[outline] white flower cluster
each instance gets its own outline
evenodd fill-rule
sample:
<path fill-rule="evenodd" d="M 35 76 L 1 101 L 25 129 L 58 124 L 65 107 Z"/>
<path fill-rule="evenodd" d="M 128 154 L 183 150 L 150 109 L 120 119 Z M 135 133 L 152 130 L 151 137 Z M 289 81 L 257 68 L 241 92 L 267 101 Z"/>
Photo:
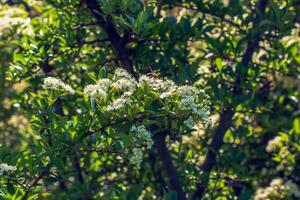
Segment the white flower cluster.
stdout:
<path fill-rule="evenodd" d="M 137 87 L 137 83 L 130 74 L 128 74 L 126 70 L 119 68 L 117 70 L 116 68 L 113 78 L 113 82 L 111 86 L 111 87 L 117 91 L 124 91 L 131 92 L 135 91 L 136 87 Z"/>
<path fill-rule="evenodd" d="M 84 88 L 84 93 L 85 95 L 90 97 L 94 99 L 96 98 L 99 99 L 105 99 L 107 96 L 107 92 L 109 87 L 111 83 L 112 82 L 108 79 L 100 79 L 96 84 L 92 84 L 88 85 Z"/>
<path fill-rule="evenodd" d="M 84 94 L 92 99 L 101 100 L 107 99 L 110 92 L 111 91 L 113 92 L 112 97 L 115 97 L 113 101 L 108 105 L 106 110 L 109 112 L 116 111 L 126 107 L 128 105 L 130 105 L 134 102 L 130 99 L 132 94 L 136 88 L 136 81 L 123 69 L 117 68 L 119 69 L 116 69 L 113 77 L 112 80 L 106 79 L 107 78 L 98 80 L 96 84 L 92 84 L 88 85 L 84 88 Z"/>
<path fill-rule="evenodd" d="M 131 153 L 129 159 L 130 164 L 137 166 L 139 169 L 140 167 L 140 165 L 143 159 L 143 153 L 141 149 L 137 148 L 133 148 L 131 151 Z"/>
<path fill-rule="evenodd" d="M 151 137 L 151 132 L 147 131 L 144 125 L 139 126 L 137 127 L 134 125 L 132 126 L 130 131 L 135 133 L 136 138 L 134 138 L 134 141 L 137 141 L 139 143 L 146 143 L 147 149 L 151 149 L 151 148 L 153 145 L 153 141 Z"/>
<path fill-rule="evenodd" d="M 0 166 L 0 176 L 4 174 L 4 172 L 9 173 L 13 172 L 17 170 L 16 166 L 11 166 L 6 163 L 1 163 Z"/>
<path fill-rule="evenodd" d="M 208 106 L 206 105 L 209 100 L 209 96 L 206 94 L 204 90 L 201 90 L 196 88 L 192 86 L 181 86 L 177 88 L 176 93 L 176 94 L 180 99 L 178 106 L 179 109 L 185 111 L 191 110 L 194 115 L 203 120 L 203 122 L 209 123 L 209 119 L 210 113 Z"/>
<path fill-rule="evenodd" d="M 278 151 L 280 148 L 285 142 L 286 141 L 282 138 L 284 137 L 278 136 L 275 137 L 271 140 L 268 142 L 267 148 L 266 146 L 266 151 L 270 153 L 273 152 Z"/>
<path fill-rule="evenodd" d="M 73 94 L 75 93 L 75 90 L 70 86 L 66 84 L 62 81 L 59 79 L 52 77 L 48 77 L 44 79 L 43 89 L 54 90 L 67 92 Z"/>
<path fill-rule="evenodd" d="M 129 158 L 129 163 L 138 167 L 139 169 L 140 167 L 140 163 L 142 162 L 143 158 L 143 146 L 146 145 L 146 148 L 150 150 L 153 145 L 153 141 L 151 137 L 151 132 L 147 130 L 146 129 L 144 125 L 140 125 L 140 126 L 133 125 L 130 130 L 131 133 L 133 133 L 133 139 L 132 141 L 133 147 L 130 152 L 128 156 Z M 126 152 L 128 152 L 127 149 Z"/>
<path fill-rule="evenodd" d="M 145 75 L 141 76 L 138 82 L 125 70 L 117 68 L 111 79 L 101 79 L 95 84 L 86 86 L 84 90 L 84 94 L 94 99 L 106 99 L 108 104 L 106 106 L 103 101 L 100 106 L 104 106 L 108 112 L 116 112 L 125 111 L 135 105 L 135 103 L 142 103 L 144 99 L 143 93 L 141 96 L 139 92 L 144 93 L 144 95 L 148 95 L 155 99 L 160 99 L 163 105 L 162 110 L 166 107 L 171 108 L 174 113 L 182 114 L 182 110 L 187 117 L 185 124 L 187 127 L 192 128 L 196 122 L 200 120 L 205 123 L 209 123 L 209 118 L 210 114 L 208 106 L 209 100 L 209 96 L 204 91 L 192 86 L 177 86 L 173 81 L 166 79 L 161 79 Z M 95 102 L 99 103 L 101 102 L 97 101 Z"/>
<path fill-rule="evenodd" d="M 190 86 L 184 85 L 186 86 L 181 86 L 177 88 L 176 93 L 177 96 L 181 98 L 181 100 L 178 106 L 181 110 L 192 110 L 193 112 L 197 112 L 199 106 L 196 103 L 197 98 L 198 100 L 199 95 L 204 95 L 202 96 L 208 98 L 203 90 L 200 90 L 192 86 Z"/>
<path fill-rule="evenodd" d="M 279 171 L 282 171 L 287 175 L 291 173 L 294 169 L 293 158 L 292 158 L 293 156 L 291 152 L 289 150 L 287 146 L 283 146 L 278 153 L 278 157 L 280 158 L 278 166 L 275 168 Z"/>
<path fill-rule="evenodd" d="M 204 91 L 192 86 L 178 86 L 171 80 L 158 78 L 145 75 L 140 77 L 139 81 L 136 81 L 126 70 L 118 68 L 110 79 L 101 79 L 95 84 L 89 85 L 84 88 L 84 95 L 88 96 L 102 109 L 108 112 L 114 112 L 118 114 L 126 115 L 127 109 L 132 109 L 138 113 L 143 112 L 148 113 L 148 110 L 144 111 L 148 103 L 156 102 L 158 101 L 160 106 L 158 113 L 162 110 L 163 114 L 168 113 L 182 117 L 183 125 L 192 130 L 198 121 L 207 122 L 210 114 L 208 108 L 209 98 Z M 144 125 L 137 126 L 133 125 L 130 130 L 130 134 L 133 134 L 133 145 L 126 152 L 130 164 L 135 165 L 139 167 L 143 157 L 143 150 L 147 149 L 151 149 L 154 143 L 152 138 L 152 134 L 148 131 Z M 146 103 L 145 98 L 150 99 Z M 145 108 L 141 107 L 145 104 Z M 134 110 L 135 106 L 138 110 Z"/>
<path fill-rule="evenodd" d="M 161 99 L 164 99 L 171 96 L 175 92 L 177 87 L 175 83 L 173 81 L 166 79 L 164 80 L 143 75 L 143 76 L 140 77 L 139 82 L 139 86 L 141 87 L 145 86 L 149 88 L 151 90 L 159 93 Z"/>
<path fill-rule="evenodd" d="M 108 112 L 115 111 L 119 110 L 126 107 L 127 106 L 132 104 L 133 102 L 128 96 L 124 95 L 120 97 L 113 101 L 111 104 L 107 106 L 107 110 Z"/>
<path fill-rule="evenodd" d="M 17 34 L 33 35 L 34 33 L 32 28 L 30 24 L 31 22 L 30 18 L 25 15 L 27 15 L 25 11 L 23 9 L 16 7 L 9 6 L 9 7 L 4 6 L 0 5 L 0 37 L 2 36 L 10 30 L 15 26 L 19 26 L 16 31 Z"/>
<path fill-rule="evenodd" d="M 254 196 L 253 200 L 283 200 L 287 199 L 292 196 L 299 198 L 300 196 L 300 192 L 298 186 L 290 180 L 285 183 L 284 182 L 281 178 L 277 178 L 273 180 L 272 180 L 269 186 L 265 188 L 259 188 L 256 192 L 255 196 Z"/>
<path fill-rule="evenodd" d="M 278 164 L 276 168 L 279 171 L 285 171 L 283 172 L 287 175 L 291 173 L 294 170 L 293 157 L 294 156 L 290 150 L 288 145 L 289 139 L 284 135 L 280 135 L 273 138 L 273 139 L 269 141 L 267 147 L 266 146 L 266 151 L 275 155 L 275 156 L 280 158 L 277 162 L 279 163 Z"/>
<path fill-rule="evenodd" d="M 187 85 L 181 86 L 177 86 L 173 81 L 169 80 L 164 80 L 156 78 L 145 76 L 141 76 L 139 86 L 141 87 L 146 86 L 150 89 L 158 93 L 160 98 L 163 99 L 174 96 L 177 96 L 180 100 L 178 104 L 178 108 L 183 111 L 192 111 L 192 114 L 203 120 L 205 122 L 209 122 L 208 118 L 210 114 L 208 106 L 206 105 L 209 100 L 209 96 L 205 92 L 204 90 L 197 89 L 196 87 Z M 190 127 L 192 127 L 193 118 L 189 118 L 185 123 Z"/>

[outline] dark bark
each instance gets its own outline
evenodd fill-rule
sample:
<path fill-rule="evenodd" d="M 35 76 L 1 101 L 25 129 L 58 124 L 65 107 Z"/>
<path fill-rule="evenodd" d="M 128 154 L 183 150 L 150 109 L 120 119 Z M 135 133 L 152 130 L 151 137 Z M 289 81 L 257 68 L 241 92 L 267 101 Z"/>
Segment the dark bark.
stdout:
<path fill-rule="evenodd" d="M 72 161 L 72 165 L 75 170 L 76 176 L 75 176 L 77 181 L 82 184 L 84 182 L 82 174 L 82 169 L 81 169 L 79 161 L 77 155 L 75 155 L 75 157 Z"/>
<path fill-rule="evenodd" d="M 48 58 L 44 61 L 46 62 L 40 62 L 39 65 L 43 71 L 45 75 L 50 75 L 52 71 L 52 66 L 49 64 L 48 59 Z"/>
<path fill-rule="evenodd" d="M 180 184 L 179 177 L 175 168 L 172 162 L 172 158 L 167 147 L 166 141 L 165 141 L 167 134 L 168 136 L 168 131 L 164 131 L 157 133 L 154 137 L 154 144 L 156 148 L 158 154 L 163 165 L 164 170 L 167 175 L 168 181 L 168 186 L 169 186 L 171 190 L 175 191 L 177 194 L 177 199 L 180 200 L 184 200 L 186 199 L 185 194 Z"/>
<path fill-rule="evenodd" d="M 207 172 L 211 171 L 211 170 L 214 165 L 216 161 L 216 156 L 217 152 L 221 147 L 223 144 L 223 139 L 226 132 L 231 126 L 234 113 L 234 111 L 232 110 L 226 110 L 221 112 L 220 119 L 219 124 L 220 124 L 215 131 L 210 148 L 207 153 L 204 162 L 201 166 L 200 168 L 203 172 Z"/>
<path fill-rule="evenodd" d="M 164 192 L 165 191 L 167 190 L 167 186 L 164 180 L 160 171 L 161 170 L 157 170 L 156 166 L 159 161 L 159 157 L 158 159 L 154 151 L 151 151 L 149 154 L 149 158 L 151 163 L 151 167 L 153 175 L 155 178 L 155 185 L 160 184 L 158 185 L 159 191 L 155 191 L 158 193 L 162 196 L 163 196 Z"/>
<path fill-rule="evenodd" d="M 215 131 L 214 135 L 213 136 L 212 142 L 208 151 L 206 155 L 205 159 L 203 163 L 200 167 L 201 171 L 209 174 L 216 162 L 216 158 L 218 151 L 221 147 L 223 144 L 223 139 L 226 132 L 231 126 L 234 113 L 234 111 L 232 110 L 225 110 L 220 114 L 220 118 L 219 125 Z M 202 183 L 198 184 L 197 189 L 193 194 L 192 199 L 199 199 L 202 195 L 206 188 L 207 187 L 203 184 Z"/>
<path fill-rule="evenodd" d="M 86 2 L 87 6 L 96 18 L 99 24 L 103 29 L 107 35 L 108 38 L 115 51 L 120 62 L 124 69 L 128 71 L 131 74 L 137 79 L 137 76 L 133 68 L 132 62 L 129 55 L 128 51 L 126 48 L 126 46 L 128 42 L 128 34 L 124 34 L 122 38 L 119 34 L 113 22 L 111 17 L 107 16 L 107 18 L 105 21 L 102 15 L 103 14 L 101 10 L 100 11 L 100 6 L 98 5 L 97 0 L 86 0 Z"/>

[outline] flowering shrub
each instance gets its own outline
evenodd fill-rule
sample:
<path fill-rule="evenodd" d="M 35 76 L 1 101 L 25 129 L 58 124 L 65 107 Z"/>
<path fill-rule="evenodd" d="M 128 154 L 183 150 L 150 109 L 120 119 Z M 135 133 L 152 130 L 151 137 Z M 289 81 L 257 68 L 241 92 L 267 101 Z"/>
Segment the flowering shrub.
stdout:
<path fill-rule="evenodd" d="M 117 67 L 111 79 L 105 78 L 97 80 L 95 84 L 86 85 L 83 91 L 83 95 L 89 97 L 91 104 L 91 112 L 94 117 L 92 120 L 97 116 L 101 117 L 102 122 L 95 127 L 91 125 L 88 127 L 90 132 L 100 128 L 108 129 L 112 122 L 117 122 L 121 120 L 127 121 L 134 124 L 122 133 L 114 129 L 110 130 L 115 133 L 111 143 L 118 142 L 121 146 L 120 153 L 124 152 L 127 156 L 130 163 L 139 167 L 143 158 L 143 149 L 151 149 L 153 144 L 153 138 L 154 134 L 159 134 L 159 131 L 166 129 L 178 134 L 185 134 L 192 131 L 196 123 L 208 124 L 210 115 L 209 108 L 209 96 L 202 90 L 192 86 L 177 86 L 173 81 L 143 76 L 137 81 L 123 69 Z M 50 99 L 49 103 L 56 101 L 60 95 L 67 94 L 75 94 L 75 92 L 71 87 L 60 80 L 52 77 L 47 77 L 44 81 L 43 87 L 48 92 Z M 113 146 L 108 147 L 113 149 Z"/>
<path fill-rule="evenodd" d="M 270 200 L 275 199 L 282 200 L 291 198 L 293 196 L 299 198 L 300 198 L 300 191 L 297 185 L 290 180 L 285 183 L 284 183 L 282 179 L 278 178 L 273 180 L 272 180 L 269 186 L 265 188 L 261 188 L 256 191 L 256 196 L 255 194 L 254 200 Z"/>

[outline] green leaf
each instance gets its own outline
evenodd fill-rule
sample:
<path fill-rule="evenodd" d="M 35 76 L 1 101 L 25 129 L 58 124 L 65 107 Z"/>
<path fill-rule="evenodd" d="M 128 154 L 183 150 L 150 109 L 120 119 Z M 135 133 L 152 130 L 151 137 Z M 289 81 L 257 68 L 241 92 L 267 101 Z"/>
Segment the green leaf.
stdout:
<path fill-rule="evenodd" d="M 99 71 L 98 76 L 98 80 L 101 79 L 105 78 L 106 76 L 106 70 L 103 66 Z"/>
<path fill-rule="evenodd" d="M 222 69 L 222 59 L 219 57 L 218 56 L 215 60 L 215 63 L 218 70 L 221 71 Z"/>
<path fill-rule="evenodd" d="M 293 124 L 293 128 L 295 132 L 295 133 L 300 134 L 300 119 L 298 118 L 296 119 L 294 119 Z"/>
<path fill-rule="evenodd" d="M 134 185 L 128 190 L 127 195 L 127 200 L 134 200 L 138 199 L 139 196 L 142 190 L 142 186 L 141 184 L 137 184 L 135 185 Z"/>
<path fill-rule="evenodd" d="M 138 14 L 140 15 L 138 15 L 134 25 L 134 29 L 135 28 L 137 33 L 140 33 L 145 27 L 145 23 L 148 18 L 149 14 L 148 16 L 148 12 L 143 11 Z"/>
<path fill-rule="evenodd" d="M 177 195 L 175 191 L 169 191 L 169 192 L 165 194 L 163 200 L 173 200 L 177 199 Z"/>
<path fill-rule="evenodd" d="M 97 82 L 97 78 L 94 73 L 88 73 L 88 76 L 95 82 Z"/>
<path fill-rule="evenodd" d="M 18 62 L 24 65 L 26 65 L 27 61 L 25 59 L 24 55 L 20 54 L 14 54 L 13 58 L 15 62 Z"/>

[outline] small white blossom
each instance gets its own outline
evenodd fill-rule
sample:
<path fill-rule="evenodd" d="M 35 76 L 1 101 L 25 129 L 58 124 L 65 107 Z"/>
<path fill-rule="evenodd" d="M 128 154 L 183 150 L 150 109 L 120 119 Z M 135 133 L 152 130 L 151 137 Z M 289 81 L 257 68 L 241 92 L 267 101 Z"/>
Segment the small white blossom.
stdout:
<path fill-rule="evenodd" d="M 281 136 L 277 136 L 275 137 L 271 140 L 268 143 L 267 148 L 266 146 L 266 151 L 270 153 L 275 151 L 279 149 L 279 148 L 283 143 L 282 137 Z"/>
<path fill-rule="evenodd" d="M 194 107 L 192 110 L 192 113 L 205 121 L 209 123 L 210 121 L 209 116 L 211 115 L 210 111 L 208 107 L 204 107 L 196 106 L 198 107 Z"/>
<path fill-rule="evenodd" d="M 125 70 L 121 68 L 117 68 L 114 73 L 113 79 L 114 81 L 122 79 L 129 79 L 127 80 L 132 79 L 134 78 Z"/>
<path fill-rule="evenodd" d="M 103 79 L 101 79 L 97 81 L 97 84 L 101 86 L 104 90 L 108 90 L 109 86 L 111 85 L 111 81 L 109 79 L 105 78 Z"/>
<path fill-rule="evenodd" d="M 87 85 L 84 89 L 84 93 L 85 95 L 90 97 L 93 98 L 99 97 L 103 99 L 106 98 L 107 94 L 103 89 L 102 87 L 101 87 L 97 84 L 89 84 L 91 85 Z"/>
<path fill-rule="evenodd" d="M 112 83 L 111 87 L 117 89 L 115 90 L 119 90 L 134 91 L 135 90 L 137 85 L 135 81 L 136 80 L 130 79 L 128 79 L 122 78 L 117 80 Z"/>
<path fill-rule="evenodd" d="M 140 165 L 143 159 L 143 151 L 142 153 L 141 149 L 137 148 L 133 148 L 132 150 L 132 154 L 131 152 L 129 159 L 130 164 L 135 165 L 139 168 L 140 168 Z"/>
<path fill-rule="evenodd" d="M 169 97 L 172 96 L 173 93 L 170 91 L 166 92 L 163 92 L 160 96 L 161 99 L 164 99 Z"/>
<path fill-rule="evenodd" d="M 73 94 L 75 93 L 74 89 L 68 85 L 64 83 L 64 82 L 59 79 L 52 77 L 48 77 L 46 78 L 45 78 L 43 86 L 44 89 L 48 89 L 53 90 L 63 91 Z"/>
<path fill-rule="evenodd" d="M 31 18 L 27 17 L 27 13 L 23 9 L 11 6 L 8 6 L 8 7 L 0 5 L 0 38 L 11 30 L 13 30 L 13 28 L 17 26 L 16 32 L 15 34 L 33 35 L 35 33 L 34 32 L 30 23 L 31 23 Z"/>
<path fill-rule="evenodd" d="M 128 105 L 130 105 L 134 102 L 131 99 L 125 96 L 120 96 L 122 97 L 118 98 L 111 103 L 113 104 L 108 105 L 107 110 L 107 111 L 111 112 L 109 111 L 116 111 L 126 107 Z"/>
<path fill-rule="evenodd" d="M 151 77 L 144 75 L 140 77 L 139 82 L 139 86 L 141 87 L 146 86 L 152 90 L 160 94 L 160 98 L 163 99 L 164 99 L 171 96 L 176 90 L 177 86 L 176 85 L 173 81 L 166 79 L 165 80 Z"/>
<path fill-rule="evenodd" d="M 99 81 L 95 84 L 93 84 L 87 85 L 84 89 L 84 93 L 85 95 L 90 97 L 93 98 L 105 99 L 107 96 L 107 92 L 109 87 L 111 83 L 112 82 L 108 79 L 100 79 L 102 80 L 97 80 Z"/>
<path fill-rule="evenodd" d="M 17 170 L 16 166 L 11 166 L 6 163 L 1 163 L 0 166 L 0 176 L 3 175 L 4 172 L 9 173 L 11 173 Z"/>
<path fill-rule="evenodd" d="M 198 94 L 202 91 L 192 86 L 186 85 L 183 86 L 181 86 L 177 88 L 176 92 L 177 96 L 181 97 L 182 98 L 188 98 L 190 97 L 197 98 Z"/>
<path fill-rule="evenodd" d="M 188 111 L 192 111 L 192 114 L 197 117 L 201 119 L 204 123 L 210 124 L 211 123 L 209 118 L 210 114 L 209 108 L 207 105 L 209 98 L 209 97 L 204 91 L 204 90 L 197 89 L 196 87 L 190 86 L 184 85 L 186 86 L 181 86 L 177 88 L 176 93 L 180 100 L 178 104 L 178 106 L 179 110 Z"/>
<path fill-rule="evenodd" d="M 253 199 L 256 200 L 274 200 L 272 199 L 284 200 L 288 198 L 291 194 L 291 190 L 290 192 L 289 187 L 286 183 L 285 185 L 284 182 L 281 178 L 277 178 L 273 180 L 272 180 L 269 186 L 265 188 L 260 188 L 257 190 L 255 195 Z"/>
<path fill-rule="evenodd" d="M 125 93 L 121 96 L 125 97 L 129 97 L 128 98 L 132 96 L 133 94 L 133 92 L 131 91 L 126 91 L 128 92 L 123 92 Z"/>

